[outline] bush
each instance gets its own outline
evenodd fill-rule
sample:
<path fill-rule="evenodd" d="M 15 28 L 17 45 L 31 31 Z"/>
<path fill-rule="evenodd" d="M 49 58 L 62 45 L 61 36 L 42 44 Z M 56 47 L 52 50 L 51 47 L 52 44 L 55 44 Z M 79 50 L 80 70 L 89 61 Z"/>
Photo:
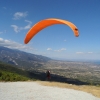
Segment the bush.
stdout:
<path fill-rule="evenodd" d="M 24 81 L 29 80 L 29 78 L 19 75 L 15 73 L 8 72 L 4 71 L 0 72 L 0 81 Z"/>

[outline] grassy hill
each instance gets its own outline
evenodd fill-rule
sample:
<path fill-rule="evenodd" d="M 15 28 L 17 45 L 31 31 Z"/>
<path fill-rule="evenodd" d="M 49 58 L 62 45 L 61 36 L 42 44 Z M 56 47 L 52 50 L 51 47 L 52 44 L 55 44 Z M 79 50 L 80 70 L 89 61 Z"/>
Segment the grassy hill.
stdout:
<path fill-rule="evenodd" d="M 8 64 L 3 62 L 0 62 L 0 81 L 20 81 L 35 80 L 40 80 L 44 81 L 46 77 L 46 74 L 44 73 L 33 70 L 34 71 L 28 71 L 24 69 L 20 69 L 20 68 L 13 65 Z"/>
<path fill-rule="evenodd" d="M 22 81 L 31 80 L 32 79 L 27 71 L 22 70 L 15 67 L 11 65 L 0 62 L 0 81 Z M 34 78 L 33 77 L 33 79 L 34 79 Z"/>
<path fill-rule="evenodd" d="M 29 78 L 22 76 L 18 74 L 9 72 L 7 71 L 2 71 L 1 69 L 0 74 L 0 81 L 24 81 L 29 80 Z"/>

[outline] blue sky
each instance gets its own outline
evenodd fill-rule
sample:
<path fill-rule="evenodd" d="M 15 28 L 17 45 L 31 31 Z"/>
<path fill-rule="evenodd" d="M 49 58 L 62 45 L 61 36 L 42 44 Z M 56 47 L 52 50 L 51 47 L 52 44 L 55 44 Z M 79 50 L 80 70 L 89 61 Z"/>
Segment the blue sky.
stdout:
<path fill-rule="evenodd" d="M 79 59 L 90 60 L 100 60 L 100 0 L 0 0 L 0 46 L 3 46 L 15 49 L 17 49 L 32 53 L 58 59 L 62 59 L 75 60 Z M 80 37 L 75 37 L 72 30 L 67 26 L 63 25 L 54 25 L 46 28 L 38 33 L 28 44 L 24 44 L 24 39 L 29 29 L 36 23 L 41 20 L 45 19 L 48 18 L 58 18 L 66 20 L 71 22 L 75 24 L 79 30 L 80 35 L 78 36 Z"/>

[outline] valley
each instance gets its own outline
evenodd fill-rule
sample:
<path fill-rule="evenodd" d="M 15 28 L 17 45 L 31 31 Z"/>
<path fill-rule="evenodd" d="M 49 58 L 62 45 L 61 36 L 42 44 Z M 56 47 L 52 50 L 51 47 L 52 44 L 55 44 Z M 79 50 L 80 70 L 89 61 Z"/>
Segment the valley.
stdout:
<path fill-rule="evenodd" d="M 45 80 L 45 75 L 47 70 L 50 70 L 51 72 L 52 79 L 53 81 L 57 81 L 73 83 L 73 82 L 69 82 L 74 80 L 74 83 L 76 82 L 77 83 L 75 80 L 80 81 L 87 84 L 94 85 L 100 85 L 100 64 L 97 64 L 93 62 L 75 61 L 67 61 L 55 60 L 41 55 L 37 55 L 13 49 L 11 49 L 4 47 L 0 47 L 0 61 L 11 65 L 22 70 L 24 70 L 30 72 L 31 74 L 30 73 L 31 78 L 34 78 L 35 76 L 35 79 Z"/>

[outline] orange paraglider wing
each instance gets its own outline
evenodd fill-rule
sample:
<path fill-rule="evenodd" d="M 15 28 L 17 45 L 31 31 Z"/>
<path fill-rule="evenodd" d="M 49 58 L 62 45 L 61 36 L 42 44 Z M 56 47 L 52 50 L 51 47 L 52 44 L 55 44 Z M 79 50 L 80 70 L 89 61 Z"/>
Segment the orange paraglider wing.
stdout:
<path fill-rule="evenodd" d="M 69 26 L 73 31 L 75 36 L 78 37 L 79 35 L 79 33 L 77 27 L 72 23 L 68 21 L 60 19 L 52 18 L 48 19 L 45 19 L 40 21 L 33 26 L 28 32 L 25 38 L 24 43 L 27 44 L 32 38 L 33 37 L 40 31 L 45 28 L 52 25 L 57 24 L 64 24 Z"/>

